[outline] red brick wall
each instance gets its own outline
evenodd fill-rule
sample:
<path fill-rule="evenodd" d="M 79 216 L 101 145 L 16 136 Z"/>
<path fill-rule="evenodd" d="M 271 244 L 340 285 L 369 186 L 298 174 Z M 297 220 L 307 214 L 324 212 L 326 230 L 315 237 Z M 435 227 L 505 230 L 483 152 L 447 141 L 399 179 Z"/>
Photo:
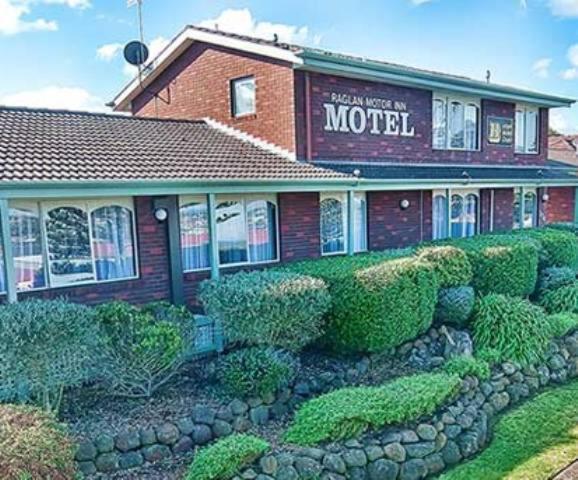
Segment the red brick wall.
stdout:
<path fill-rule="evenodd" d="M 491 219 L 491 189 L 481 189 L 480 192 L 480 233 L 486 233 L 490 231 Z"/>
<path fill-rule="evenodd" d="M 320 257 L 320 223 L 319 194 L 315 192 L 303 192 L 301 193 L 284 193 L 279 195 L 279 214 L 281 257 L 282 261 L 292 261 Z"/>
<path fill-rule="evenodd" d="M 487 128 L 486 122 L 487 116 L 492 115 L 514 118 L 515 104 L 486 100 L 482 101 L 482 148 L 479 152 L 441 151 L 432 149 L 432 91 L 404 87 L 314 73 L 311 73 L 309 94 L 311 99 L 310 126 L 312 135 L 311 154 L 313 159 L 332 159 L 376 161 L 381 160 L 417 163 L 438 162 L 473 164 L 540 164 L 546 161 L 547 145 L 548 113 L 546 109 L 541 110 L 541 132 L 540 153 L 536 155 L 519 155 L 514 153 L 514 146 L 502 147 L 488 144 L 485 140 Z M 332 92 L 389 99 L 406 103 L 411 123 L 415 128 L 415 137 L 373 135 L 367 132 L 358 135 L 351 133 L 325 132 L 326 114 L 322 104 L 327 102 Z M 297 151 L 300 158 L 306 158 L 306 137 L 308 116 L 306 110 L 306 84 L 304 79 L 296 77 Z"/>
<path fill-rule="evenodd" d="M 548 187 L 549 201 L 544 204 L 544 210 L 547 223 L 561 223 L 574 222 L 574 213 L 575 191 L 574 187 Z"/>
<path fill-rule="evenodd" d="M 494 231 L 498 231 L 509 230 L 513 228 L 513 213 L 514 191 L 513 189 L 502 188 L 494 190 Z"/>
<path fill-rule="evenodd" d="M 186 119 L 196 119 L 208 117 L 229 125 L 291 151 L 295 151 L 294 99 L 293 71 L 291 65 L 239 52 L 232 52 L 223 48 L 198 43 L 193 45 L 187 50 L 147 88 L 147 91 L 136 98 L 132 106 L 133 114 L 140 116 Z M 236 78 L 253 75 L 256 81 L 256 114 L 237 118 L 232 116 L 231 108 L 230 81 Z"/>

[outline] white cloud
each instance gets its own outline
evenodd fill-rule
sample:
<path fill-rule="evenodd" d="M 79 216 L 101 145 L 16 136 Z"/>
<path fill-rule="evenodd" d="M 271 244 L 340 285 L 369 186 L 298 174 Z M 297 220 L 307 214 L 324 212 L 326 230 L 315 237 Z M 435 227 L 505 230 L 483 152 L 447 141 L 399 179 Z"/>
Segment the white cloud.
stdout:
<path fill-rule="evenodd" d="M 45 4 L 63 5 L 72 8 L 83 9 L 88 8 L 92 5 L 90 0 L 35 0 Z"/>
<path fill-rule="evenodd" d="M 307 26 L 297 26 L 284 24 L 265 22 L 257 22 L 249 9 L 226 9 L 218 17 L 202 21 L 199 25 L 206 28 L 217 28 L 223 31 L 271 40 L 277 35 L 280 42 L 291 43 L 306 43 L 309 39 L 309 31 Z M 320 36 L 312 40 L 320 41 Z"/>
<path fill-rule="evenodd" d="M 566 80 L 573 80 L 578 78 L 578 44 L 570 46 L 567 52 L 567 57 L 571 65 L 571 67 L 561 72 L 560 77 Z"/>
<path fill-rule="evenodd" d="M 578 17 L 578 0 L 549 0 L 548 3 L 551 10 L 554 15 L 562 17 Z"/>
<path fill-rule="evenodd" d="M 59 28 L 56 22 L 40 18 L 27 20 L 26 18 L 30 13 L 30 8 L 27 2 L 16 0 L 0 0 L 0 35 L 13 35 L 24 32 L 35 31 L 54 31 Z"/>
<path fill-rule="evenodd" d="M 563 112 L 559 110 L 555 110 L 551 109 L 549 115 L 549 126 L 554 130 L 563 134 L 576 133 L 577 128 L 572 126 L 572 120 L 569 119 L 569 115 L 570 111 L 566 110 Z"/>
<path fill-rule="evenodd" d="M 0 97 L 0 104 L 10 106 L 18 106 L 36 108 L 66 109 L 73 110 L 106 111 L 103 100 L 98 97 L 91 94 L 85 89 L 78 87 L 47 86 L 36 90 L 23 91 Z"/>
<path fill-rule="evenodd" d="M 573 67 L 565 70 L 561 72 L 561 78 L 565 80 L 573 80 L 578 78 L 578 68 Z"/>
<path fill-rule="evenodd" d="M 148 45 L 149 51 L 149 60 L 153 60 L 170 42 L 169 40 L 161 36 L 154 38 Z M 138 72 L 138 68 L 125 62 L 123 69 L 124 75 L 131 77 L 135 77 Z"/>
<path fill-rule="evenodd" d="M 97 58 L 104 61 L 111 61 L 119 55 L 123 48 L 123 45 L 119 43 L 112 43 L 103 45 L 97 49 Z"/>
<path fill-rule="evenodd" d="M 410 0 L 410 1 L 412 4 L 417 6 L 431 2 L 433 0 Z"/>
<path fill-rule="evenodd" d="M 541 58 L 536 61 L 532 66 L 532 70 L 538 77 L 545 78 L 549 77 L 549 70 L 552 62 L 552 58 Z"/>

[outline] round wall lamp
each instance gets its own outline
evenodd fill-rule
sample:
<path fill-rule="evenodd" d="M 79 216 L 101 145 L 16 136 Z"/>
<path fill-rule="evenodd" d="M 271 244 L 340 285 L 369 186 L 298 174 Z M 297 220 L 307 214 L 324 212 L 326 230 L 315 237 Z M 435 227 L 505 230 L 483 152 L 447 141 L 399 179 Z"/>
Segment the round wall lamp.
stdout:
<path fill-rule="evenodd" d="M 549 201 L 550 197 L 548 193 L 544 193 L 542 196 L 542 202 L 544 202 L 544 203 Z"/>
<path fill-rule="evenodd" d="M 400 208 L 403 210 L 405 210 L 409 208 L 410 206 L 410 201 L 406 199 L 402 199 L 399 204 Z"/>
<path fill-rule="evenodd" d="M 154 210 L 154 216 L 157 221 L 162 222 L 166 221 L 168 217 L 168 211 L 167 209 L 163 207 L 159 207 Z"/>

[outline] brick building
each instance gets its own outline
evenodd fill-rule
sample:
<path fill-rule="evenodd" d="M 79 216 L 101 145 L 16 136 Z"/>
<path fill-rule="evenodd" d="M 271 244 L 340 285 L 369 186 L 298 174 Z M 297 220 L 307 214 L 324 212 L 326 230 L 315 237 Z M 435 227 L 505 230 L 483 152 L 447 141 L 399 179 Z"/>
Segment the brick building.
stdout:
<path fill-rule="evenodd" d="M 577 178 L 575 168 L 548 159 L 548 109 L 572 105 L 573 100 L 460 77 L 188 26 L 114 101 L 116 111 L 131 112 L 131 116 L 0 108 L 0 214 L 3 246 L 1 288 L 8 299 L 63 296 L 89 303 L 119 298 L 138 303 L 160 298 L 196 305 L 196 290 L 200 280 L 244 268 L 260 268 L 281 262 L 399 247 L 427 240 L 534 226 L 552 222 L 575 222 Z"/>

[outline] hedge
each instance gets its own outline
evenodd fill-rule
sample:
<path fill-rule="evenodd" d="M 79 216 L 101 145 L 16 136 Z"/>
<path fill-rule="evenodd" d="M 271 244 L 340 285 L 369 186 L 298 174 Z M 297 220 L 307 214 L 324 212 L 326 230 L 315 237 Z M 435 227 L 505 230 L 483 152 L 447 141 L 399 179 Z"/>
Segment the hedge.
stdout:
<path fill-rule="evenodd" d="M 567 267 L 550 267 L 542 270 L 539 275 L 537 289 L 538 293 L 543 293 L 548 290 L 552 290 L 564 286 L 573 284 L 576 280 L 576 272 L 574 269 Z"/>
<path fill-rule="evenodd" d="M 326 441 L 334 441 L 358 436 L 370 428 L 376 429 L 391 425 L 414 421 L 423 416 L 431 414 L 459 391 L 461 380 L 457 375 L 450 375 L 443 373 L 425 373 L 399 378 L 380 387 L 356 387 L 340 389 L 308 401 L 297 412 L 294 421 L 286 433 L 285 440 L 298 445 L 313 445 Z"/>
<path fill-rule="evenodd" d="M 414 257 L 396 258 L 401 252 L 394 252 L 377 255 L 366 255 L 354 258 L 345 257 L 306 262 L 286 267 L 293 270 L 323 278 L 328 284 L 332 298 L 332 307 L 328 315 L 327 332 L 322 342 L 331 349 L 341 353 L 364 352 L 381 352 L 401 344 L 420 335 L 428 329 L 432 322 L 438 291 L 436 275 L 431 264 Z"/>
<path fill-rule="evenodd" d="M 515 236 L 528 238 L 537 241 L 539 245 L 540 266 L 543 268 L 554 267 L 568 267 L 574 270 L 578 269 L 578 239 L 575 234 L 558 229 L 550 228 L 537 228 L 533 229 L 528 229 L 516 230 L 512 232 Z"/>
<path fill-rule="evenodd" d="M 298 351 L 321 336 L 324 331 L 324 315 L 330 307 L 331 299 L 324 281 L 318 278 L 288 272 L 269 270 L 263 271 L 241 272 L 214 280 L 207 280 L 201 284 L 199 296 L 208 315 L 220 320 L 228 339 L 251 345 L 273 346 L 293 351 Z"/>
<path fill-rule="evenodd" d="M 548 316 L 548 321 L 550 325 L 551 329 L 552 336 L 557 337 L 562 337 L 578 330 L 578 315 L 570 313 L 559 313 L 552 315 Z"/>
<path fill-rule="evenodd" d="M 417 252 L 420 258 L 429 262 L 432 264 L 437 275 L 440 288 L 447 288 L 465 286 L 471 283 L 473 274 L 470 262 L 466 254 L 462 249 L 450 245 L 446 246 L 439 246 L 425 247 Z"/>
<path fill-rule="evenodd" d="M 539 303 L 549 314 L 564 313 L 578 313 L 578 282 L 574 282 L 573 284 L 564 286 L 546 291 L 539 297 Z"/>
<path fill-rule="evenodd" d="M 196 455 L 193 462 L 189 468 L 185 480 L 228 480 L 235 476 L 242 468 L 250 464 L 260 456 L 270 449 L 270 445 L 264 440 L 255 436 L 244 434 L 235 434 L 222 439 L 207 447 L 201 449 Z"/>

